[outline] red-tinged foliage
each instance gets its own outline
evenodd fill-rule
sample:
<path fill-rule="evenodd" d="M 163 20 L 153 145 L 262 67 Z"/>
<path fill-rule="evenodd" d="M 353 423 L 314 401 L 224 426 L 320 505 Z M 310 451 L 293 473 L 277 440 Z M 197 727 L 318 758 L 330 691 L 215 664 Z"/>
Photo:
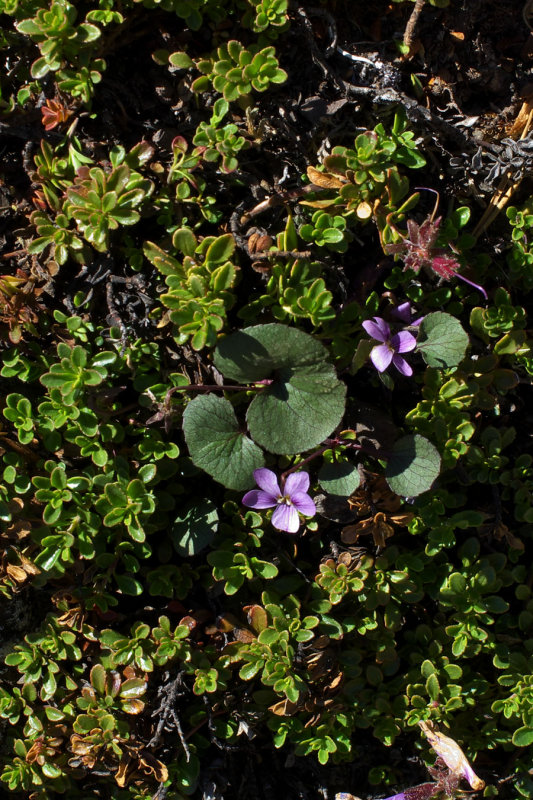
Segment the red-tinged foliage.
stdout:
<path fill-rule="evenodd" d="M 428 217 L 420 226 L 413 220 L 407 220 L 407 227 L 408 235 L 404 237 L 402 242 L 388 245 L 386 249 L 389 254 L 400 256 L 404 262 L 405 269 L 411 269 L 417 274 L 423 266 L 428 268 L 442 278 L 448 280 L 455 275 L 460 267 L 459 262 L 444 248 L 436 245 L 442 217 L 435 219 Z"/>
<path fill-rule="evenodd" d="M 72 111 L 62 105 L 58 100 L 50 99 L 41 107 L 42 122 L 46 131 L 50 131 L 59 125 L 67 121 L 72 114 Z"/>

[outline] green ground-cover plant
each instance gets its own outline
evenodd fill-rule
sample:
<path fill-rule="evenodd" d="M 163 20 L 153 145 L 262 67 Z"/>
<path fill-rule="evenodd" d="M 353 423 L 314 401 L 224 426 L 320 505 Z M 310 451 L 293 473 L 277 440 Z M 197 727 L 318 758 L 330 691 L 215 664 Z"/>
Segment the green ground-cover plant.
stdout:
<path fill-rule="evenodd" d="M 129 16 L 141 4 L 147 12 L 158 13 L 162 11 L 181 20 L 194 31 L 200 30 L 203 22 L 218 24 L 230 15 L 246 29 L 250 29 L 267 42 L 275 38 L 289 27 L 287 0 L 155 0 L 130 0 L 120 4 L 110 0 L 101 3 L 95 8 L 82 9 L 65 0 L 50 2 L 43 0 L 4 0 L 0 4 L 0 11 L 9 22 L 5 30 L 3 48 L 14 53 L 21 42 L 27 41 L 23 68 L 18 67 L 15 80 L 9 80 L 5 95 L 0 101 L 3 113 L 11 113 L 18 105 L 23 106 L 32 100 L 42 80 L 54 73 L 58 89 L 74 98 L 76 103 L 90 107 L 107 68 L 107 60 L 100 56 L 107 51 L 107 37 L 111 41 L 124 30 L 128 28 Z M 253 46 L 247 78 L 253 79 L 257 91 L 264 91 L 271 81 L 281 82 L 286 74 L 278 68 L 273 46 L 262 47 Z"/>
<path fill-rule="evenodd" d="M 373 217 L 377 219 L 383 241 L 387 243 L 392 240 L 389 215 L 402 216 L 415 201 L 415 196 L 402 204 L 409 190 L 409 181 L 401 172 L 398 165 L 412 169 L 424 167 L 425 159 L 418 150 L 413 133 L 408 130 L 404 114 L 398 113 L 395 118 L 389 135 L 381 122 L 373 131 L 367 131 L 358 135 L 354 142 L 354 147 L 335 146 L 330 155 L 326 155 L 320 168 L 308 167 L 307 173 L 312 185 L 318 190 L 316 199 L 302 201 L 302 205 L 339 212 L 348 219 L 363 221 Z"/>
<path fill-rule="evenodd" d="M 140 220 L 140 211 L 154 190 L 154 183 L 137 171 L 152 157 L 153 148 L 143 141 L 127 153 L 123 147 L 114 148 L 110 154 L 110 170 L 94 165 L 93 160 L 80 152 L 78 140 L 70 141 L 67 137 L 53 149 L 44 139 L 40 151 L 35 157 L 36 172 L 33 177 L 39 187 L 34 198 L 38 209 L 32 213 L 31 220 L 37 234 L 28 245 L 28 252 L 35 255 L 46 251 L 51 261 L 63 266 L 70 259 L 82 265 L 91 259 L 91 247 L 98 252 L 109 251 L 111 234 L 121 226 L 133 226 Z"/>
<path fill-rule="evenodd" d="M 510 271 L 509 280 L 514 284 L 523 285 L 527 291 L 531 291 L 531 272 L 530 268 L 532 255 L 528 239 L 530 235 L 529 231 L 533 224 L 533 217 L 530 212 L 530 207 L 528 202 L 522 208 L 510 207 L 506 212 L 512 227 L 511 240 L 511 247 L 507 256 L 507 264 Z"/>
<path fill-rule="evenodd" d="M 289 215 L 283 232 L 276 236 L 277 248 L 271 248 L 271 273 L 265 285 L 261 287 L 261 293 L 240 308 L 238 314 L 245 321 L 254 320 L 259 313 L 265 309 L 271 309 L 272 316 L 279 321 L 308 319 L 315 328 L 319 328 L 336 316 L 332 307 L 333 293 L 327 288 L 323 277 L 320 262 L 311 260 L 305 253 L 298 255 L 299 240 L 294 223 L 293 216 Z M 276 249 L 282 252 L 283 256 L 276 257 Z M 290 254 L 294 251 L 294 257 Z"/>
<path fill-rule="evenodd" d="M 216 55 L 212 58 L 193 60 L 184 52 L 177 52 L 169 55 L 169 62 L 172 67 L 182 69 L 195 68 L 203 74 L 193 82 L 192 88 L 196 93 L 205 91 L 211 86 L 227 101 L 234 101 L 240 98 L 248 98 L 252 91 L 265 92 L 271 84 L 282 84 L 287 78 L 287 73 L 279 67 L 274 46 L 245 48 L 239 40 L 231 40 L 217 48 Z"/>
<path fill-rule="evenodd" d="M 194 349 L 199 350 L 216 342 L 217 334 L 222 330 L 228 310 L 234 305 L 235 296 L 232 290 L 238 278 L 238 267 L 231 261 L 236 246 L 231 234 L 215 237 L 205 237 L 199 244 L 191 228 L 179 228 L 173 235 L 173 246 L 183 254 L 182 263 L 154 243 L 146 242 L 144 246 L 144 254 L 159 271 L 166 276 L 166 281 L 169 291 L 161 295 L 161 302 L 170 311 L 165 313 L 162 322 L 170 321 L 177 327 L 177 342 L 182 344 L 190 339 Z"/>
<path fill-rule="evenodd" d="M 226 172 L 233 172 L 238 166 L 237 154 L 248 145 L 243 136 L 237 136 L 238 128 L 234 123 L 228 123 L 219 129 L 218 125 L 228 113 L 229 105 L 227 101 L 221 98 L 215 102 L 210 122 L 200 122 L 192 142 L 200 149 L 203 160 L 217 163 L 221 159 L 221 167 Z"/>

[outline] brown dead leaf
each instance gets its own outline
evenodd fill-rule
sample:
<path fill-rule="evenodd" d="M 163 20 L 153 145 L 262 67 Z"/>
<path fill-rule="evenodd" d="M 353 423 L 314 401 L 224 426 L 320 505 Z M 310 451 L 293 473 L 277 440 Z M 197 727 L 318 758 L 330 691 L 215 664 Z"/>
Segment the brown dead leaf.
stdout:
<path fill-rule="evenodd" d="M 311 166 L 307 166 L 307 174 L 312 183 L 320 188 L 329 189 L 342 188 L 345 182 L 341 180 L 332 174 L 327 172 L 322 172 Z"/>
<path fill-rule="evenodd" d="M 17 583 L 22 583 L 26 580 L 28 576 L 24 569 L 16 565 L 7 564 L 6 569 L 6 574 L 13 580 Z"/>
<path fill-rule="evenodd" d="M 133 759 L 128 754 L 123 754 L 120 761 L 117 771 L 114 776 L 116 782 L 119 787 L 124 788 L 132 772 Z"/>
<path fill-rule="evenodd" d="M 375 547 L 384 547 L 387 539 L 393 535 L 395 527 L 405 527 L 410 523 L 414 515 L 410 512 L 403 514 L 387 514 L 383 512 L 378 512 L 373 516 L 360 521 L 352 525 L 346 526 L 341 533 L 341 539 L 343 543 L 351 545 L 356 543 L 360 535 L 367 534 L 372 534 L 374 541 Z"/>
<path fill-rule="evenodd" d="M 334 198 L 329 198 L 327 199 L 323 199 L 311 201 L 300 201 L 300 205 L 304 205 L 305 206 L 319 209 L 331 207 L 334 204 L 335 200 Z"/>
<path fill-rule="evenodd" d="M 259 633 L 267 627 L 268 623 L 268 617 L 267 613 L 263 607 L 256 604 L 252 605 L 243 607 L 243 609 L 247 614 L 248 623 L 256 633 Z"/>
<path fill-rule="evenodd" d="M 277 716 L 292 716 L 298 710 L 298 706 L 286 699 L 274 704 L 267 709 Z"/>
<path fill-rule="evenodd" d="M 164 763 L 155 758 L 153 755 L 145 751 L 139 756 L 140 767 L 142 771 L 153 776 L 160 784 L 168 780 L 168 770 Z"/>
<path fill-rule="evenodd" d="M 21 586 L 31 577 L 40 573 L 40 569 L 34 565 L 32 561 L 14 548 L 7 548 L 2 559 L 2 573 L 12 580 L 17 586 Z M 8 559 L 11 558 L 19 563 L 11 563 Z"/>
<path fill-rule="evenodd" d="M 253 641 L 256 637 L 254 633 L 247 629 L 245 625 L 239 621 L 237 617 L 229 613 L 225 613 L 216 617 L 215 626 L 216 631 L 224 633 L 233 633 L 234 638 L 238 641 L 246 643 Z M 206 628 L 206 632 L 210 634 L 210 628 Z"/>
<path fill-rule="evenodd" d="M 522 105 L 516 118 L 512 124 L 507 130 L 507 134 L 510 138 L 517 139 L 521 137 L 524 132 L 530 127 L 533 117 L 533 104 L 531 99 L 526 99 Z"/>
<path fill-rule="evenodd" d="M 524 544 L 522 540 L 515 536 L 503 522 L 496 522 L 493 518 L 489 518 L 479 530 L 480 536 L 485 537 L 493 537 L 500 541 L 504 542 L 513 549 L 523 551 L 524 549 Z"/>

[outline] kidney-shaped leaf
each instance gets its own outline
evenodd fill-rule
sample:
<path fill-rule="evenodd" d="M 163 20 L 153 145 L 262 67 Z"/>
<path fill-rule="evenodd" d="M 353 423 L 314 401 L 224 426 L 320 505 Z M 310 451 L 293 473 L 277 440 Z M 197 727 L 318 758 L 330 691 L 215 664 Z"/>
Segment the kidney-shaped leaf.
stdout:
<path fill-rule="evenodd" d="M 217 530 L 219 517 L 215 504 L 209 498 L 189 502 L 175 520 L 171 532 L 171 537 L 175 549 L 182 557 L 190 557 L 197 554 L 211 543 Z"/>
<path fill-rule="evenodd" d="M 360 476 L 357 467 L 353 464 L 349 462 L 342 462 L 338 463 L 325 463 L 319 471 L 318 478 L 320 485 L 324 491 L 331 495 L 341 496 L 346 497 L 352 494 L 358 487 L 360 483 Z"/>
<path fill-rule="evenodd" d="M 254 484 L 253 471 L 265 465 L 262 451 L 241 431 L 232 406 L 228 400 L 211 395 L 196 397 L 188 404 L 183 417 L 183 429 L 193 464 L 202 469 L 227 488 L 238 490 L 250 489 Z"/>
<path fill-rule="evenodd" d="M 421 352 L 426 363 L 431 367 L 444 368 L 456 366 L 463 360 L 469 343 L 469 338 L 459 321 L 451 315 L 443 312 L 433 312 L 425 317 L 420 325 L 420 331 L 417 342 L 417 351 Z"/>
<path fill-rule="evenodd" d="M 328 361 L 328 352 L 321 343 L 306 333 L 277 323 L 249 327 L 222 340 L 215 353 L 215 364 L 225 377 L 244 383 L 265 380 L 271 381 L 251 402 L 246 416 L 251 437 L 268 451 L 281 454 L 291 454 L 308 450 L 323 441 L 339 424 L 344 413 L 346 388 L 337 378 L 334 368 Z"/>
<path fill-rule="evenodd" d="M 396 442 L 386 468 L 385 475 L 387 482 L 392 490 L 398 495 L 410 497 L 416 496 L 430 489 L 433 483 L 439 474 L 441 462 L 440 456 L 434 445 L 425 438 L 419 435 L 407 435 Z"/>

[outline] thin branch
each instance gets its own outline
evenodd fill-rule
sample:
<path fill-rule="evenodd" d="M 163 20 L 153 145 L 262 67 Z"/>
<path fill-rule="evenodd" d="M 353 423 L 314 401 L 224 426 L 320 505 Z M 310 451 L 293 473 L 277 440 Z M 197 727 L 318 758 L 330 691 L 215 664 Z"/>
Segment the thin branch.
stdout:
<path fill-rule="evenodd" d="M 7 260 L 13 258 L 15 258 L 21 255 L 26 255 L 28 251 L 25 247 L 21 249 L 2 254 L 0 257 L 1 260 Z"/>
<path fill-rule="evenodd" d="M 425 0 L 416 0 L 415 4 L 406 26 L 403 39 L 403 45 L 407 52 L 405 56 L 410 57 L 411 55 L 415 32 L 421 12 L 425 4 Z"/>

